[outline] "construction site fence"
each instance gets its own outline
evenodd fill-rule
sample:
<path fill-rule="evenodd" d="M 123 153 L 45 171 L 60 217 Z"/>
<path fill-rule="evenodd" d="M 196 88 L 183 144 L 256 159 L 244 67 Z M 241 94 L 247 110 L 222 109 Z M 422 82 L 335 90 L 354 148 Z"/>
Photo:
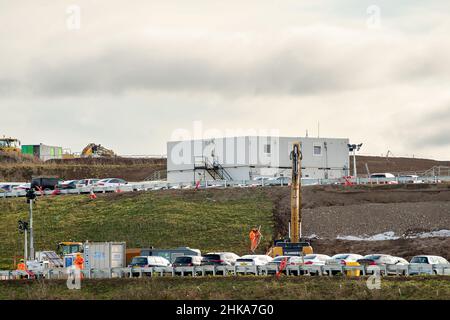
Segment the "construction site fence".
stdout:
<path fill-rule="evenodd" d="M 236 276 L 245 275 L 266 276 L 276 274 L 279 270 L 278 266 L 269 266 L 205 266 L 183 267 L 159 267 L 137 268 L 117 268 L 99 269 L 79 270 L 82 275 L 82 279 L 100 279 L 142 277 L 154 276 L 169 277 L 183 277 L 188 276 L 192 277 L 203 276 Z M 307 275 L 330 276 L 338 275 L 351 276 L 367 276 L 371 275 L 390 276 L 437 275 L 450 275 L 450 264 L 434 265 L 427 265 L 400 265 L 368 266 L 363 265 L 357 266 L 331 265 L 307 265 L 287 266 L 282 272 L 289 276 L 300 276 Z M 0 280 L 29 279 L 37 279 L 41 278 L 50 279 L 66 279 L 75 272 L 73 268 L 59 268 L 30 272 L 17 270 L 13 271 L 0 271 Z"/>
<path fill-rule="evenodd" d="M 48 190 L 37 192 L 37 195 L 54 195 L 77 194 L 99 193 L 118 192 L 150 191 L 174 189 L 213 188 L 231 188 L 254 187 L 285 186 L 290 185 L 284 181 L 272 181 L 263 179 L 261 180 L 241 180 L 237 181 L 221 180 L 213 180 L 196 182 L 176 183 L 171 183 L 164 181 L 150 181 L 130 183 L 120 186 L 108 187 L 102 186 L 75 188 L 77 189 Z M 302 178 L 302 186 L 355 184 L 356 185 L 382 185 L 397 184 L 450 183 L 450 176 L 437 176 L 435 177 L 420 177 L 416 180 L 398 177 L 394 178 L 371 178 L 331 179 L 318 179 Z M 15 197 L 22 197 L 26 195 L 26 190 L 16 190 L 9 192 L 0 192 L 0 198 Z"/>

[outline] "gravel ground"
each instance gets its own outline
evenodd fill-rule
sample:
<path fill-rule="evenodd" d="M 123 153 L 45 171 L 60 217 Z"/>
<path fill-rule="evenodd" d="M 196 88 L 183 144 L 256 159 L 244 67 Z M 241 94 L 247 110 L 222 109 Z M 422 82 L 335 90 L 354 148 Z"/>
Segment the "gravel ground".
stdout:
<path fill-rule="evenodd" d="M 393 231 L 397 235 L 409 234 L 416 232 L 450 229 L 450 201 L 438 201 L 434 202 L 394 203 L 373 203 L 341 206 L 321 207 L 303 210 L 303 235 L 310 235 L 314 234 L 321 238 L 329 238 L 333 239 L 339 236 L 345 236 L 349 235 L 356 236 L 373 235 L 389 231 Z"/>

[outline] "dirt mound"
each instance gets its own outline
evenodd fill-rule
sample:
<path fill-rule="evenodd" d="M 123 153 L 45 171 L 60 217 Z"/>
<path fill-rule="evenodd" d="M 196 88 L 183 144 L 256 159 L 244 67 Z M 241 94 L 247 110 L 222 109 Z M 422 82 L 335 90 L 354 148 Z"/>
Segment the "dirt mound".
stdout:
<path fill-rule="evenodd" d="M 165 167 L 167 162 L 167 158 L 134 158 L 114 157 L 108 158 L 85 158 L 63 159 L 55 159 L 47 161 L 46 163 L 62 165 L 115 165 L 119 166 L 124 165 L 144 165 L 148 164 L 153 165 L 160 165 Z"/>
<path fill-rule="evenodd" d="M 337 186 L 315 187 L 307 187 L 302 189 L 303 217 L 303 235 L 310 235 L 314 234 L 322 238 L 335 238 L 339 236 L 349 236 L 372 235 L 385 232 L 392 231 L 400 235 L 405 234 L 409 230 L 420 227 L 425 231 L 432 231 L 438 229 L 450 229 L 450 190 L 449 186 L 429 185 L 401 185 L 368 187 L 364 186 L 346 187 Z M 273 211 L 276 237 L 287 234 L 290 217 L 290 197 L 289 188 L 279 188 L 271 194 L 274 201 Z"/>
<path fill-rule="evenodd" d="M 5 164 L 26 163 L 39 163 L 40 161 L 29 155 L 18 154 L 12 153 L 8 153 L 0 151 L 0 164 Z"/>
<path fill-rule="evenodd" d="M 366 175 L 367 173 L 365 164 L 367 164 L 371 173 L 382 172 L 389 172 L 393 173 L 400 172 L 415 172 L 419 173 L 427 170 L 435 166 L 450 166 L 450 161 L 439 161 L 428 159 L 413 158 L 397 157 L 386 157 L 364 156 L 357 156 L 356 159 L 357 168 L 357 172 L 362 175 L 362 174 Z M 350 157 L 350 168 L 353 168 L 353 157 Z"/>

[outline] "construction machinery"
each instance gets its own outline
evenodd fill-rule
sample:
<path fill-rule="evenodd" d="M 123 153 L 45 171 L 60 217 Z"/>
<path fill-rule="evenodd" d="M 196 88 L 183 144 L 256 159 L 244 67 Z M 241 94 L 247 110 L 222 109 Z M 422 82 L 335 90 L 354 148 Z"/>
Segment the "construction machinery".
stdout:
<path fill-rule="evenodd" d="M 18 139 L 12 138 L 11 137 L 7 138 L 4 135 L 3 138 L 0 138 L 0 150 L 1 152 L 10 153 L 17 153 L 17 154 L 21 153 L 21 148 L 20 150 L 21 143 Z"/>
<path fill-rule="evenodd" d="M 281 256 L 296 256 L 304 254 L 313 254 L 313 249 L 308 241 L 302 241 L 302 231 L 301 226 L 302 222 L 301 207 L 301 165 L 302 155 L 300 149 L 300 143 L 294 143 L 292 153 L 291 151 L 292 169 L 291 198 L 291 210 L 290 233 L 288 239 L 275 240 L 274 245 L 269 252 L 272 257 Z"/>
<path fill-rule="evenodd" d="M 82 151 L 81 156 L 84 157 L 114 157 L 115 155 L 114 151 L 111 150 L 106 148 L 99 144 L 91 143 L 90 142 Z"/>
<path fill-rule="evenodd" d="M 66 242 L 62 242 L 58 243 L 57 250 L 56 252 L 61 256 L 63 256 L 69 254 L 73 254 L 82 253 L 83 251 L 83 243 L 79 242 L 68 241 Z"/>

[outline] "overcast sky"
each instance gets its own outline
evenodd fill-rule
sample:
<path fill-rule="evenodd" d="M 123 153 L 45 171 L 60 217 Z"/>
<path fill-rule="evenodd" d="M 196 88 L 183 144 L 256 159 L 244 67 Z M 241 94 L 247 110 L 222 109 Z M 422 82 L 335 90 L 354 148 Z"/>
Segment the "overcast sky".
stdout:
<path fill-rule="evenodd" d="M 277 130 L 284 136 L 316 136 L 319 123 L 322 137 L 345 137 L 356 143 L 363 142 L 362 154 L 382 155 L 389 150 L 395 155 L 409 155 L 450 160 L 450 1 L 388 1 L 342 0 L 289 1 L 261 0 L 238 1 L 192 0 L 165 1 L 65 0 L 15 1 L 0 0 L 0 134 L 19 138 L 24 144 L 41 143 L 59 145 L 79 152 L 89 142 L 101 143 L 121 154 L 166 154 L 166 143 L 177 129 L 193 130 L 193 121 L 202 121 L 204 129 L 217 129 L 219 134 L 234 129 Z"/>

